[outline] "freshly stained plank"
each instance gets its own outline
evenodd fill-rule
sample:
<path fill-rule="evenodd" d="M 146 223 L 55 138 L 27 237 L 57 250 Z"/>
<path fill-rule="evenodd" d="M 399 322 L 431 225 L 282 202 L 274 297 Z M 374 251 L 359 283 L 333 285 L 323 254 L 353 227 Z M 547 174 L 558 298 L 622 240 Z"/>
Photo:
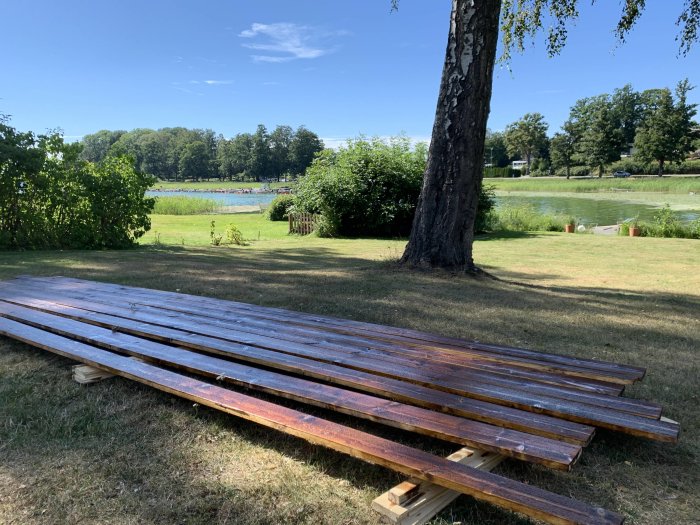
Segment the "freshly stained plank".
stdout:
<path fill-rule="evenodd" d="M 656 420 L 578 403 L 553 401 L 539 397 L 526 397 L 521 392 L 515 393 L 481 386 L 467 385 L 460 393 L 476 399 L 488 401 L 496 400 L 499 404 L 560 417 L 571 421 L 588 424 L 660 441 L 676 442 L 678 438 L 679 427 Z M 36 307 L 83 321 L 93 322 L 114 329 L 125 330 L 125 326 L 131 326 L 126 330 L 136 335 L 154 338 L 185 345 L 197 349 L 240 357 L 241 353 L 239 348 L 217 348 L 213 345 L 191 344 L 191 334 L 185 333 L 187 329 L 182 330 L 182 335 L 173 334 L 171 328 L 143 323 L 138 323 L 138 328 L 133 328 L 134 321 L 116 316 L 110 316 L 76 309 L 66 305 L 57 305 L 46 301 L 30 299 L 22 296 L 25 291 L 21 291 L 13 297 L 11 293 L 3 292 L 0 296 L 6 300 L 20 304 Z M 342 364 L 353 367 L 352 360 L 348 359 Z M 335 358 L 333 362 L 338 363 L 339 359 Z M 261 359 L 258 363 L 265 363 Z"/>
<path fill-rule="evenodd" d="M 0 315 L 56 334 L 110 350 L 120 352 L 209 377 L 326 408 L 442 439 L 562 470 L 569 470 L 580 454 L 581 447 L 550 439 L 506 429 L 376 397 L 252 367 L 170 346 L 19 306 L 0 301 Z"/>
<path fill-rule="evenodd" d="M 511 380 L 520 378 L 528 380 L 534 384 L 543 383 L 566 388 L 608 395 L 618 395 L 624 390 L 624 385 L 580 377 L 570 377 L 556 372 L 524 367 L 516 364 L 500 363 L 466 354 L 459 355 L 398 345 L 394 343 L 386 343 L 368 338 L 348 336 L 313 327 L 298 327 L 286 320 L 267 319 L 224 309 L 202 311 L 195 307 L 187 307 L 187 301 L 162 299 L 143 293 L 128 294 L 120 291 L 75 291 L 53 288 L 52 292 L 87 301 L 118 306 L 128 303 L 129 308 L 135 314 L 141 311 L 174 317 L 185 317 L 215 326 L 234 327 L 241 332 L 270 336 L 278 339 L 305 344 L 319 344 L 325 348 L 373 353 L 379 351 L 393 358 L 399 365 L 403 357 L 409 357 L 428 360 L 432 366 L 441 363 L 449 365 L 449 369 L 458 377 L 461 366 L 467 369 L 470 374 L 478 371 L 480 379 L 489 382 L 492 375 L 496 381 L 504 378 Z M 642 413 L 656 418 L 661 409 L 656 407 Z M 46 292 L 46 285 L 41 283 L 40 288 Z M 32 286 L 31 280 L 27 285 Z"/>
<path fill-rule="evenodd" d="M 277 351 L 319 360 L 415 383 L 437 389 L 525 410 L 540 412 L 588 424 L 593 423 L 601 426 L 615 424 L 615 419 L 605 412 L 610 410 L 657 419 L 661 414 L 661 406 L 643 401 L 584 392 L 509 378 L 485 380 L 478 372 L 464 372 L 459 376 L 451 375 L 451 369 L 416 360 L 404 359 L 402 363 L 396 363 L 382 354 L 370 354 L 365 352 L 331 349 L 320 344 L 314 345 L 289 342 L 264 335 L 253 334 L 230 328 L 223 323 L 214 325 L 189 319 L 185 316 L 175 317 L 164 314 L 147 313 L 135 306 L 128 308 L 74 298 L 68 295 L 58 294 L 15 285 L 8 287 L 0 284 L 0 297 L 11 300 L 17 295 L 46 298 L 51 301 L 91 311 L 127 318 L 136 318 L 154 325 L 184 330 L 243 344 L 250 344 Z"/>
<path fill-rule="evenodd" d="M 206 307 L 215 308 L 237 308 L 241 310 L 264 314 L 272 317 L 288 319 L 292 322 L 300 321 L 322 326 L 327 329 L 343 332 L 351 329 L 353 334 L 361 333 L 371 337 L 394 340 L 421 345 L 429 342 L 429 347 L 439 348 L 441 344 L 446 350 L 461 352 L 479 349 L 498 355 L 508 355 L 547 361 L 554 364 L 579 366 L 603 373 L 607 371 L 613 374 L 624 374 L 627 378 L 624 382 L 632 382 L 643 378 L 645 372 L 644 368 L 616 363 L 541 352 L 519 348 L 486 344 L 479 342 L 441 336 L 409 329 L 392 327 L 343 319 L 291 311 L 279 308 L 265 307 L 232 301 L 201 297 L 145 288 L 131 287 L 63 277 L 38 278 L 30 277 L 19 277 L 25 280 L 51 283 L 56 286 L 88 289 L 134 291 L 151 293 L 180 300 L 187 300 Z"/>
<path fill-rule="evenodd" d="M 601 508 L 596 508 L 571 499 L 489 473 L 470 468 L 424 452 L 337 424 L 178 374 L 120 356 L 7 319 L 3 317 L 0 321 L 0 334 L 142 383 L 216 409 L 229 413 L 350 455 L 472 496 L 553 524 L 618 524 L 623 522 L 622 516 Z"/>
<path fill-rule="evenodd" d="M 90 312 L 64 305 L 58 305 L 45 301 L 25 298 L 21 303 L 37 310 L 54 313 L 69 318 L 114 330 L 207 352 L 306 376 L 378 395 L 399 401 L 517 430 L 578 444 L 588 444 L 595 430 L 589 426 L 475 400 L 401 381 L 259 348 L 236 344 L 184 331 L 159 327 L 137 321 Z"/>

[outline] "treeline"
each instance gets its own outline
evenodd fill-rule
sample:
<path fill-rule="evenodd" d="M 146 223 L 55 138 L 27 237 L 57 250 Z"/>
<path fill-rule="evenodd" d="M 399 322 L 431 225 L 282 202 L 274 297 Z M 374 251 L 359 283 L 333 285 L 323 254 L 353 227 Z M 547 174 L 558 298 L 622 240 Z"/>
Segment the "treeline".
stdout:
<path fill-rule="evenodd" d="M 23 249 L 52 248 L 121 248 L 130 246 L 150 228 L 149 213 L 153 205 L 153 199 L 144 197 L 145 192 L 154 182 L 153 178 L 135 169 L 130 158 L 122 156 L 109 156 L 99 163 L 88 162 L 80 159 L 81 144 L 66 144 L 60 134 L 36 135 L 30 132 L 22 132 L 10 126 L 6 118 L 0 115 L 0 248 Z"/>
<path fill-rule="evenodd" d="M 128 132 L 103 130 L 84 137 L 81 142 L 83 148 L 80 159 L 98 163 L 111 156 L 129 155 L 134 159 L 138 170 L 164 181 L 176 181 L 214 179 L 237 181 L 261 181 L 286 178 L 295 178 L 304 173 L 316 154 L 325 148 L 321 139 L 314 133 L 302 126 L 295 130 L 289 126 L 277 126 L 270 134 L 264 125 L 259 125 L 254 133 L 241 133 L 229 140 L 209 129 L 165 128 L 157 130 L 137 129 Z"/>
<path fill-rule="evenodd" d="M 578 100 L 571 109 L 569 117 L 560 130 L 550 139 L 547 135 L 548 125 L 540 113 L 530 113 L 508 126 L 504 133 L 489 133 L 486 140 L 485 161 L 496 167 L 507 167 L 515 158 L 527 162 L 523 172 L 533 175 L 561 174 L 567 176 L 594 173 L 601 177 L 606 168 L 622 158 L 630 158 L 634 161 L 619 165 L 623 170 L 627 167 L 649 172 L 649 164 L 655 164 L 654 172 L 661 176 L 669 163 L 682 164 L 694 150 L 700 149 L 700 126 L 693 119 L 697 112 L 697 104 L 688 103 L 688 93 L 694 88 L 685 80 L 678 83 L 673 93 L 669 88 L 655 89 L 637 92 L 629 84 L 611 94 L 603 94 Z M 681 167 L 680 171 L 693 171 Z"/>

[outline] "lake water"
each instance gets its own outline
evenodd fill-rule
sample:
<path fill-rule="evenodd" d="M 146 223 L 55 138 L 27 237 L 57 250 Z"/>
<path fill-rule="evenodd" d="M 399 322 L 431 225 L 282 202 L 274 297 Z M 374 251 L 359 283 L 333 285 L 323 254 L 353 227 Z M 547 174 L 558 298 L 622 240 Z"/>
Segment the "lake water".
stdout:
<path fill-rule="evenodd" d="M 541 196 L 509 194 L 497 196 L 497 206 L 511 206 L 530 205 L 542 213 L 563 215 L 576 217 L 583 224 L 612 225 L 638 216 L 640 220 L 651 221 L 660 208 L 652 205 L 621 200 L 585 198 L 581 197 L 542 195 Z M 700 217 L 700 210 L 675 210 L 674 212 L 678 218 L 684 222 L 689 222 Z"/>
<path fill-rule="evenodd" d="M 214 200 L 224 206 L 246 206 L 267 205 L 278 195 L 274 193 L 230 193 L 208 192 L 199 191 L 195 192 L 191 191 L 169 191 L 165 192 L 153 191 L 147 191 L 146 195 L 154 197 L 181 196 L 208 199 Z"/>
<path fill-rule="evenodd" d="M 611 225 L 634 217 L 638 215 L 641 220 L 651 220 L 659 208 L 648 204 L 605 198 L 600 199 L 579 197 L 553 195 L 549 194 L 537 195 L 508 194 L 497 196 L 497 206 L 511 206 L 530 205 L 542 213 L 557 214 L 576 217 L 581 223 L 589 225 Z M 214 200 L 224 206 L 246 206 L 267 205 L 277 196 L 273 193 L 251 193 L 247 194 L 229 193 L 182 191 L 178 192 L 160 192 L 148 191 L 148 196 L 180 196 L 204 198 Z M 700 218 L 700 208 L 691 210 L 681 210 L 673 212 L 683 221 L 687 222 Z"/>

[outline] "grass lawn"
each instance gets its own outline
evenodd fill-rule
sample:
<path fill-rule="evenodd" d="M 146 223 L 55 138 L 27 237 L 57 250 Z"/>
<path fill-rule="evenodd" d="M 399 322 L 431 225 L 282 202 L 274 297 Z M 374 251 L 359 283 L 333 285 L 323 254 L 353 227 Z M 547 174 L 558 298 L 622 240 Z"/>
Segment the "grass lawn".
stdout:
<path fill-rule="evenodd" d="M 648 177 L 616 178 L 571 178 L 573 179 L 543 177 L 539 178 L 493 178 L 485 179 L 483 183 L 494 186 L 498 191 L 557 192 L 573 192 L 577 193 L 596 192 L 613 192 L 617 193 L 628 192 L 655 192 L 688 194 L 689 192 L 700 193 L 700 177 Z"/>
<path fill-rule="evenodd" d="M 120 251 L 0 252 L 0 280 L 23 274 L 72 276 L 191 293 L 413 328 L 493 342 L 648 366 L 648 376 L 626 394 L 660 401 L 666 415 L 681 422 L 684 431 L 676 447 L 601 431 L 570 474 L 511 461 L 504 463 L 497 472 L 625 514 L 631 524 L 695 524 L 700 513 L 700 356 L 700 243 L 690 240 L 555 234 L 521 234 L 480 239 L 475 245 L 476 260 L 502 281 L 472 279 L 441 272 L 410 272 L 395 265 L 404 241 L 333 239 L 286 236 L 286 223 L 270 223 L 257 214 L 216 216 L 217 231 L 233 220 L 251 242 L 242 247 L 209 247 L 209 216 L 153 216 L 153 230 L 160 233 L 159 245 L 151 231 L 139 249 Z M 403 478 L 393 473 L 118 378 L 85 387 L 71 381 L 69 361 L 9 340 L 0 339 L 0 523 L 43 524 L 85 523 L 290 524 L 359 524 L 378 523 L 369 506 L 373 498 Z M 521 524 L 530 522 L 463 497 L 433 522 L 439 524 Z M 357 420 L 352 425 L 445 455 L 457 447 Z M 345 423 L 350 418 L 285 402 L 291 406 Z"/>

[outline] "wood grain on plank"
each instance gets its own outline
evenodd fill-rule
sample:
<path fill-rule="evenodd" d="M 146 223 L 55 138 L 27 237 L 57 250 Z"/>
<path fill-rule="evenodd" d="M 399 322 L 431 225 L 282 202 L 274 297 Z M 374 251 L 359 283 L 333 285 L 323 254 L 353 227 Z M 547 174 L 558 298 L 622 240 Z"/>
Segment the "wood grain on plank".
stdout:
<path fill-rule="evenodd" d="M 553 524 L 618 524 L 623 522 L 622 516 L 607 510 L 590 506 L 583 503 L 499 476 L 467 467 L 427 453 L 297 411 L 257 399 L 195 379 L 126 358 L 100 349 L 4 318 L 0 318 L 0 334 L 148 385 L 224 412 L 229 413 L 350 455 L 472 496 Z"/>
<path fill-rule="evenodd" d="M 349 414 L 437 438 L 478 448 L 562 470 L 569 470 L 581 453 L 581 447 L 550 439 L 502 428 L 380 398 L 248 366 L 151 341 L 0 301 L 0 315 L 25 324 L 113 351 L 117 351 L 219 380 Z"/>

